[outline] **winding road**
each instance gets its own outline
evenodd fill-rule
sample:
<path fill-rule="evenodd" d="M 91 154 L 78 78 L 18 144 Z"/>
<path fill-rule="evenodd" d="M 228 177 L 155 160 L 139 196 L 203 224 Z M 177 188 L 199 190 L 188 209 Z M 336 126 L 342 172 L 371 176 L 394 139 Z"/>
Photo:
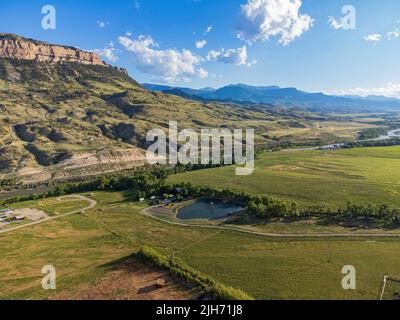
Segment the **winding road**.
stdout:
<path fill-rule="evenodd" d="M 286 233 L 278 234 L 274 233 L 270 233 L 253 231 L 241 229 L 233 227 L 222 226 L 212 225 L 207 225 L 193 224 L 177 222 L 162 218 L 154 216 L 151 211 L 156 206 L 152 206 L 141 210 L 141 214 L 147 217 L 172 225 L 187 227 L 192 228 L 216 229 L 229 231 L 260 236 L 279 238 L 341 238 L 339 237 L 346 238 L 400 238 L 400 233 L 397 234 L 393 233 L 292 233 L 294 234 Z"/>
<path fill-rule="evenodd" d="M 50 216 L 46 218 L 33 222 L 18 226 L 14 227 L 8 229 L 0 230 L 0 234 L 4 234 L 10 232 L 25 228 L 35 225 L 54 220 L 71 215 L 79 213 L 83 211 L 88 210 L 96 206 L 98 202 L 94 200 L 81 195 L 68 195 L 62 197 L 56 198 L 59 200 L 72 198 L 74 199 L 87 201 L 89 204 L 87 207 L 81 208 L 77 210 L 55 216 Z"/>

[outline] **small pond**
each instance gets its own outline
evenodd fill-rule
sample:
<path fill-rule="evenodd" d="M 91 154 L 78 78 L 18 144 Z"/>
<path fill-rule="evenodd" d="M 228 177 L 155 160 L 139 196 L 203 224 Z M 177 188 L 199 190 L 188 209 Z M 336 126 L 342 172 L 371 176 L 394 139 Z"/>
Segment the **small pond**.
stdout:
<path fill-rule="evenodd" d="M 224 218 L 230 215 L 236 214 L 244 209 L 243 207 L 230 203 L 223 202 L 222 200 L 211 199 L 207 199 L 203 198 L 205 199 L 200 199 L 194 203 L 187 206 L 183 207 L 178 211 L 177 218 L 184 220 L 197 219 L 207 219 L 212 220 Z"/>

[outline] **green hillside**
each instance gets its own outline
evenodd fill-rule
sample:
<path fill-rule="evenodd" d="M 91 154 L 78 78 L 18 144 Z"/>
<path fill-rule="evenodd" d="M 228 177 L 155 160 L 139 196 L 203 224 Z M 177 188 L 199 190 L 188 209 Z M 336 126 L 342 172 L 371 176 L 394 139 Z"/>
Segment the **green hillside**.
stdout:
<path fill-rule="evenodd" d="M 262 147 L 284 143 L 315 144 L 355 138 L 361 129 L 375 126 L 361 119 L 354 119 L 339 116 L 308 114 L 302 112 L 268 106 L 248 107 L 242 105 L 198 102 L 158 92 L 147 91 L 122 70 L 111 66 L 85 65 L 69 62 L 55 64 L 28 60 L 0 58 L 0 177 L 24 176 L 24 181 L 43 180 L 71 175 L 82 175 L 80 168 L 94 167 L 93 172 L 113 171 L 129 168 L 128 163 L 138 161 L 141 157 L 137 147 L 142 148 L 146 147 L 146 131 L 155 128 L 166 128 L 169 120 L 176 120 L 180 129 L 209 127 L 251 128 L 255 129 L 257 146 Z M 59 165 L 69 159 L 73 159 L 68 168 Z M 122 150 L 135 150 L 133 154 L 124 154 Z M 115 164 L 108 163 L 111 158 Z M 92 171 L 85 169 L 85 173 Z"/>

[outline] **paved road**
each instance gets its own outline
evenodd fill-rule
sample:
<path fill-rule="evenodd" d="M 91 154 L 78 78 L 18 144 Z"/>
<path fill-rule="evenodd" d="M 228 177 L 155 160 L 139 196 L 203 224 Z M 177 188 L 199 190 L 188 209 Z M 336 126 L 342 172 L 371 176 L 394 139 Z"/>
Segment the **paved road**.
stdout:
<path fill-rule="evenodd" d="M 336 238 L 340 237 L 345 238 L 351 238 L 355 237 L 364 238 L 400 238 L 400 233 L 397 234 L 393 233 L 296 233 L 292 234 L 286 233 L 281 234 L 260 232 L 240 229 L 239 228 L 223 226 L 206 225 L 183 223 L 172 221 L 158 217 L 152 215 L 151 210 L 155 207 L 151 207 L 141 210 L 142 214 L 153 219 L 172 225 L 194 228 L 217 229 L 237 232 L 247 234 L 270 237 L 281 238 Z"/>
<path fill-rule="evenodd" d="M 7 229 L 1 230 L 0 229 L 0 234 L 2 234 L 18 230 L 24 228 L 39 224 L 53 220 L 54 220 L 67 216 L 82 212 L 83 211 L 88 210 L 96 206 L 98 202 L 94 200 L 80 195 L 69 195 L 67 196 L 59 197 L 58 200 L 60 200 L 70 198 L 87 201 L 89 204 L 87 207 L 72 211 L 67 213 L 49 217 L 33 222 L 22 225 Z"/>

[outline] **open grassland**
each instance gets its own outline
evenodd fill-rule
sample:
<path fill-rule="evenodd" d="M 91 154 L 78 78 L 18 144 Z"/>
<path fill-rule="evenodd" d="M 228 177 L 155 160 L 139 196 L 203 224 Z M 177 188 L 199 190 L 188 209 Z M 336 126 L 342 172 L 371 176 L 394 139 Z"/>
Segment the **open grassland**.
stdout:
<path fill-rule="evenodd" d="M 72 198 L 49 198 L 47 199 L 42 199 L 34 201 L 30 201 L 15 203 L 9 206 L 9 208 L 14 209 L 26 208 L 37 209 L 41 210 L 51 215 L 56 215 L 63 214 L 75 211 L 88 206 L 88 201 Z"/>
<path fill-rule="evenodd" d="M 329 136 L 333 137 L 337 137 L 341 140 L 353 140 L 357 139 L 360 131 L 364 129 L 377 127 L 367 123 L 351 122 L 325 121 L 321 122 L 317 122 L 311 127 L 307 127 L 280 129 L 273 129 L 267 134 L 275 139 L 280 139 L 284 138 L 295 139 L 299 140 L 301 137 L 305 137 L 310 141 L 314 140 L 317 141 L 318 137 L 323 136 L 327 137 Z"/>
<path fill-rule="evenodd" d="M 249 176 L 235 176 L 234 166 L 228 167 L 190 172 L 169 177 L 169 183 L 189 182 L 193 184 L 209 186 L 223 189 L 228 188 L 254 194 L 265 194 L 291 202 L 295 201 L 304 206 L 317 205 L 324 203 L 332 207 L 344 206 L 349 200 L 360 203 L 385 203 L 395 205 L 400 205 L 400 147 L 388 147 L 365 148 L 331 151 L 288 151 L 264 153 L 256 160 L 254 173 Z"/>
<path fill-rule="evenodd" d="M 142 245 L 154 246 L 163 254 L 169 256 L 176 255 L 200 271 L 228 285 L 242 289 L 258 299 L 299 299 L 303 298 L 326 299 L 374 299 L 378 298 L 382 278 L 386 273 L 399 278 L 400 260 L 397 253 L 400 249 L 400 241 L 392 239 L 334 239 L 314 240 L 306 238 L 294 239 L 275 239 L 220 230 L 209 230 L 170 225 L 144 216 L 138 212 L 147 205 L 133 203 L 131 192 L 95 192 L 93 198 L 98 201 L 98 206 L 88 211 L 83 215 L 73 215 L 0 236 L 0 298 L 50 298 L 60 296 L 64 293 L 83 286 L 87 287 L 103 278 L 117 260 L 137 252 Z M 53 292 L 42 290 L 40 285 L 42 277 L 41 270 L 43 265 L 53 264 L 57 270 L 57 290 Z M 341 287 L 341 270 L 344 265 L 354 265 L 357 270 L 357 291 L 344 291 Z"/>

